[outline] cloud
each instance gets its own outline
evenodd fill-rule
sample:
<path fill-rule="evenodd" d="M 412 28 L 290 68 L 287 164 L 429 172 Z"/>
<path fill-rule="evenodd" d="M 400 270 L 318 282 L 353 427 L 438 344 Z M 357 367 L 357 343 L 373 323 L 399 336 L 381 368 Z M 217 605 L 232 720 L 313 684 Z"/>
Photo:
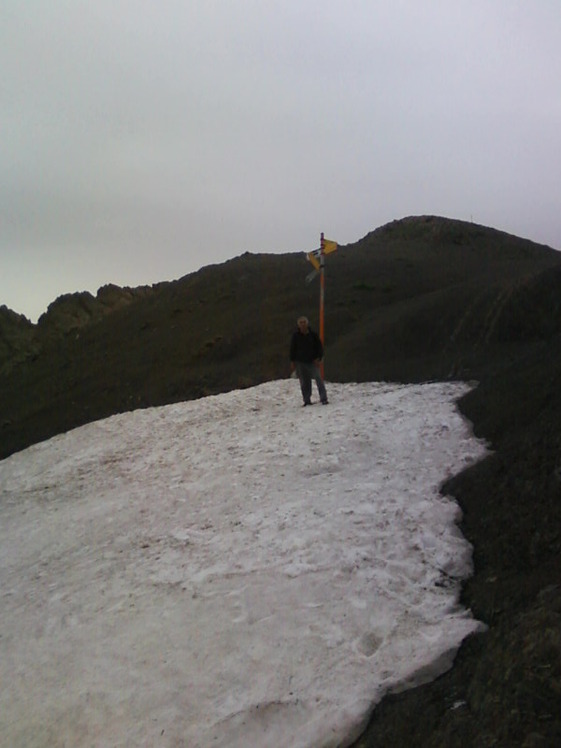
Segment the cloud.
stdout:
<path fill-rule="evenodd" d="M 0 64 L 4 73 L 0 90 L 2 141 L 0 145 L 0 256 L 3 268 L 0 301 L 34 317 L 59 293 L 115 282 L 133 285 L 173 278 L 245 251 L 296 251 L 315 245 L 322 229 L 343 243 L 354 241 L 382 223 L 405 215 L 431 213 L 471 219 L 561 247 L 556 161 L 561 145 L 561 106 L 556 91 L 561 72 L 560 19 L 556 3 L 466 2 L 315 2 L 265 3 L 249 0 L 240 3 L 152 1 L 12 3 L 6 4 L 0 38 Z"/>

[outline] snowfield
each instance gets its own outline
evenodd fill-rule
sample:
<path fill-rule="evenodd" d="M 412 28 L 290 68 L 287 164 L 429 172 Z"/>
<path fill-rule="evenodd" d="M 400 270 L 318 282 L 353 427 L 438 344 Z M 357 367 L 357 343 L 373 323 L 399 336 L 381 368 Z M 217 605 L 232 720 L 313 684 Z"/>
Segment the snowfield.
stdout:
<path fill-rule="evenodd" d="M 469 389 L 455 382 L 409 386 L 380 383 L 327 385 L 331 405 L 301 408 L 298 382 L 284 380 L 205 399 L 114 416 L 41 443 L 0 462 L 0 732 L 4 746 L 29 748 L 150 746 L 290 748 L 345 746 L 358 736 L 375 704 L 389 691 L 432 679 L 449 667 L 462 639 L 482 627 L 458 602 L 460 583 L 471 571 L 471 549 L 456 527 L 460 509 L 438 491 L 442 481 L 483 457 L 487 451 L 455 408 L 455 400 Z"/>

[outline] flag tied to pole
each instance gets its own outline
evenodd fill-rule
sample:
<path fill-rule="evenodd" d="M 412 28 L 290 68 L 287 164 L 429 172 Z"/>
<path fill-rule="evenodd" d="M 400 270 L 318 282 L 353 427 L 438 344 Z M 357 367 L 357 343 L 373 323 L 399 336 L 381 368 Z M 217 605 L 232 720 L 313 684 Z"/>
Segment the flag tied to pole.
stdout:
<path fill-rule="evenodd" d="M 321 247 L 306 254 L 307 259 L 314 267 L 316 271 L 320 271 L 320 259 L 322 254 L 325 255 L 334 252 L 337 248 L 337 243 L 331 240 L 323 240 Z"/>
<path fill-rule="evenodd" d="M 324 256 L 333 252 L 337 249 L 338 245 L 335 241 L 325 239 L 322 231 L 320 239 L 320 248 L 312 251 L 306 254 L 307 260 L 312 264 L 314 269 L 306 278 L 306 282 L 309 283 L 318 275 L 320 276 L 320 302 L 319 325 L 319 336 L 323 345 L 324 341 L 324 303 L 325 289 Z M 324 366 L 323 359 L 320 365 L 321 376 L 324 377 Z"/>

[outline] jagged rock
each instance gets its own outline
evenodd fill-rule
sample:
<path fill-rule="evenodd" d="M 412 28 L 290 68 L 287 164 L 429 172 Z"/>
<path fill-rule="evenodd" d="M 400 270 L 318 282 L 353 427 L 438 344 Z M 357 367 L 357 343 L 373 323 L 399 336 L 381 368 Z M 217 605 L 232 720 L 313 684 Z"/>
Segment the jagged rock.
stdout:
<path fill-rule="evenodd" d="M 122 287 L 112 284 L 108 284 L 99 288 L 97 294 L 96 298 L 98 302 L 112 310 L 125 306 L 138 299 L 146 297 L 153 294 L 155 287 L 146 285 L 133 288 L 129 287 Z"/>
<path fill-rule="evenodd" d="M 159 286 L 142 286 L 135 288 L 126 287 L 122 288 L 113 284 L 108 284 L 99 288 L 95 297 L 90 292 L 78 292 L 59 296 L 48 308 L 35 325 L 24 316 L 11 310 L 4 305 L 0 307 L 0 373 L 7 373 L 17 364 L 37 357 L 45 346 L 72 332 L 99 321 L 108 315 L 154 293 Z"/>
<path fill-rule="evenodd" d="M 62 295 L 49 305 L 47 311 L 39 317 L 38 326 L 42 334 L 51 334 L 64 333 L 88 323 L 96 316 L 97 310 L 96 299 L 88 292 L 79 292 L 75 293 Z"/>
<path fill-rule="evenodd" d="M 0 372 L 6 370 L 10 362 L 14 360 L 21 360 L 28 355 L 32 355 L 35 350 L 35 327 L 26 317 L 13 311 L 3 304 L 0 308 Z"/>
<path fill-rule="evenodd" d="M 150 286 L 143 286 L 136 288 L 122 287 L 112 284 L 107 284 L 99 289 L 95 297 L 90 292 L 79 292 L 62 295 L 49 305 L 47 311 L 38 319 L 38 324 L 41 334 L 51 338 L 58 335 L 63 335 L 89 324 L 97 322 L 108 314 L 152 293 L 154 288 Z"/>

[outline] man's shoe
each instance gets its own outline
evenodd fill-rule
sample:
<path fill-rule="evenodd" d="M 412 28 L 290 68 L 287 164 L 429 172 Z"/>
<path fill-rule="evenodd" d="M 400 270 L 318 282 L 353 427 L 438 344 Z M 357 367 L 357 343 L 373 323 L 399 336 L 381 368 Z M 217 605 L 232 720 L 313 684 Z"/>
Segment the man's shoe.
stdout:
<path fill-rule="evenodd" d="M 328 400 L 326 399 L 327 400 L 323 400 L 320 402 L 324 405 L 327 405 L 328 404 Z"/>
<path fill-rule="evenodd" d="M 301 407 L 305 407 L 312 404 L 311 401 L 304 401 L 303 406 Z"/>

